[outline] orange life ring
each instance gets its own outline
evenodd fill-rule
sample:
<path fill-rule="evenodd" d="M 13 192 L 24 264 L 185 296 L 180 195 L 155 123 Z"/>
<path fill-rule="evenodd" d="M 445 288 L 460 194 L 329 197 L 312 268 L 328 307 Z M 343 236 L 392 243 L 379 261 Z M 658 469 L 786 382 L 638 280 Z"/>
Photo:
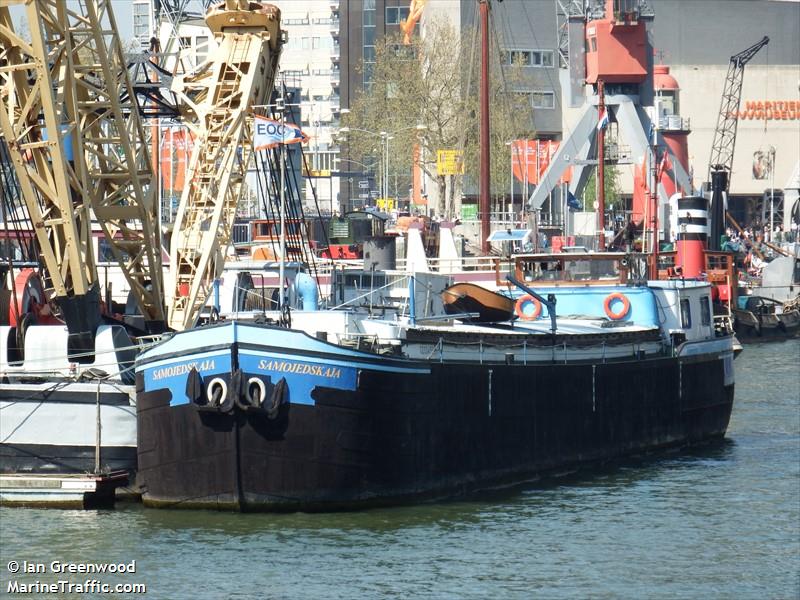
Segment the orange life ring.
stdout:
<path fill-rule="evenodd" d="M 604 309 L 607 316 L 613 320 L 620 320 L 627 316 L 630 310 L 630 302 L 628 298 L 621 293 L 616 292 L 606 296 L 604 303 Z M 622 309 L 618 312 L 614 312 L 611 308 L 611 303 L 617 300 L 622 303 Z"/>
<path fill-rule="evenodd" d="M 525 294 L 518 298 L 515 304 L 515 313 L 517 317 L 523 320 L 535 320 L 540 316 L 542 308 L 541 302 L 537 299 L 529 294 Z M 527 302 L 531 302 L 534 308 L 533 312 L 529 313 L 524 310 L 524 307 Z"/>

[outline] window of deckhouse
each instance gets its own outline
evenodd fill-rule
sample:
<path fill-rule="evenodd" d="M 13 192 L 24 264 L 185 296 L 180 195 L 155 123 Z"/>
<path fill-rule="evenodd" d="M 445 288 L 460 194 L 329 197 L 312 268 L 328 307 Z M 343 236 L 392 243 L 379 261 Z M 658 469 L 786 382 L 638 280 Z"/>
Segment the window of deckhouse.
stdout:
<path fill-rule="evenodd" d="M 681 322 L 682 329 L 691 329 L 691 312 L 690 303 L 689 299 L 682 299 L 680 302 Z"/>

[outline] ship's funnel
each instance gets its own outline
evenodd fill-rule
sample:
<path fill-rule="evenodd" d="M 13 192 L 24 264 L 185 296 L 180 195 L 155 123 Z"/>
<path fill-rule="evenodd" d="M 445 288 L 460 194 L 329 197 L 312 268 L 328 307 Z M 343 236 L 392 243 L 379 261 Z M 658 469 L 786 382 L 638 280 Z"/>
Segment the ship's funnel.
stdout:
<path fill-rule="evenodd" d="M 711 188 L 712 192 L 711 201 L 711 216 L 709 249 L 714 250 L 721 250 L 721 237 L 725 228 L 725 206 L 727 202 L 728 172 L 724 169 L 715 167 L 711 174 Z"/>
<path fill-rule="evenodd" d="M 686 278 L 696 278 L 704 271 L 704 252 L 706 248 L 708 235 L 708 202 L 704 197 L 696 196 L 678 198 L 678 206 L 677 259 L 677 264 L 681 269 L 682 276 Z"/>

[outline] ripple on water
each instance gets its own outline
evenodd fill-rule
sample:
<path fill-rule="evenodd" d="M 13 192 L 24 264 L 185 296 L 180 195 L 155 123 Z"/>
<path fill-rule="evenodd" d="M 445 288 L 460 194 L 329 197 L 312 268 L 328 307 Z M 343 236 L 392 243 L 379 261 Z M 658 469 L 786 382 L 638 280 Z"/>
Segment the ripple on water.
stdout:
<path fill-rule="evenodd" d="M 126 504 L 116 511 L 50 511 L 0 508 L 0 581 L 7 581 L 6 561 L 22 557 L 34 561 L 137 561 L 136 581 L 147 583 L 154 598 L 370 598 L 382 597 L 483 598 L 800 598 L 800 382 L 797 369 L 800 340 L 780 344 L 748 346 L 736 362 L 737 398 L 726 441 L 684 452 L 622 462 L 594 472 L 587 471 L 510 490 L 477 495 L 466 500 L 348 513 L 324 514 L 252 515 L 148 509 Z"/>

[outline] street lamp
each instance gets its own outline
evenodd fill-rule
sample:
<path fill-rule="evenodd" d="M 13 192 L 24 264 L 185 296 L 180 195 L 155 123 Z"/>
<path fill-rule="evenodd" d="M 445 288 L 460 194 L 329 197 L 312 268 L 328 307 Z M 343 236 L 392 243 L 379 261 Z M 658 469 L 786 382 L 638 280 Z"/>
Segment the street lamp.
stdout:
<path fill-rule="evenodd" d="M 348 190 L 348 199 L 352 200 L 353 192 L 352 183 L 353 179 L 353 175 L 358 175 L 362 177 L 367 177 L 367 183 L 371 177 L 374 181 L 375 168 L 379 163 L 367 164 L 349 158 L 345 159 L 336 157 L 335 164 L 344 163 L 351 163 L 360 167 L 365 170 L 360 173 L 347 172 Z M 366 197 L 369 197 L 368 192 Z M 340 176 L 342 174 L 340 170 Z"/>
<path fill-rule="evenodd" d="M 388 197 L 388 183 L 389 161 L 389 141 L 394 138 L 395 134 L 413 129 L 419 131 L 424 131 L 428 129 L 427 125 L 421 124 L 403 128 L 389 132 L 385 131 L 376 132 L 360 128 L 352 127 L 343 127 L 339 129 L 339 133 L 345 135 L 350 132 L 356 131 L 381 138 L 382 152 L 382 196 L 385 201 Z"/>
<path fill-rule="evenodd" d="M 769 234 L 767 239 L 771 242 L 773 241 L 774 223 L 774 184 L 775 160 L 776 150 L 774 146 L 769 146 L 770 166 L 770 176 L 771 180 L 770 185 L 770 221 Z"/>

